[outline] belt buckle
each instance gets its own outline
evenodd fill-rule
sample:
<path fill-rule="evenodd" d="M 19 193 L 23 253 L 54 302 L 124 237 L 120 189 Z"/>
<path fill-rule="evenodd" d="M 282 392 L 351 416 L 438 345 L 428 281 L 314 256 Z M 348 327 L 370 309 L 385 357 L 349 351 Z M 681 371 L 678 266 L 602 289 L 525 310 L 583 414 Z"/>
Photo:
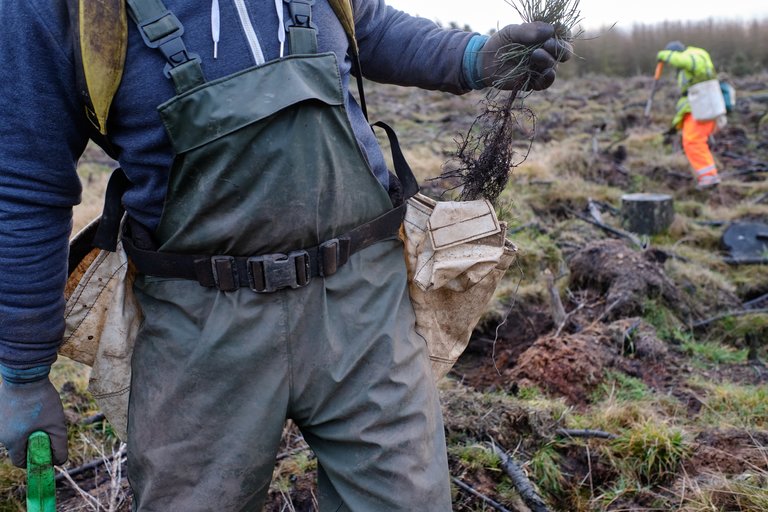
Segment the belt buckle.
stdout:
<path fill-rule="evenodd" d="M 276 253 L 248 258 L 246 263 L 249 285 L 252 290 L 257 293 L 271 293 L 278 290 L 289 287 L 293 289 L 304 287 L 309 283 L 311 275 L 310 270 L 310 259 L 307 251 L 301 250 L 286 254 Z"/>

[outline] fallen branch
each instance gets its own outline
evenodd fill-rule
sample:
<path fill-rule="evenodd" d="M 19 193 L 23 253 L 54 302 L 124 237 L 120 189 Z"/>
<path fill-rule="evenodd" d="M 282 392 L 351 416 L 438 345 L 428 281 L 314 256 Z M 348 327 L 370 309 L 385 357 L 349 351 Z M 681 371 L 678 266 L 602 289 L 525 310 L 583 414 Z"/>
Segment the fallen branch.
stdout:
<path fill-rule="evenodd" d="M 713 317 L 698 321 L 693 323 L 692 326 L 694 328 L 698 328 L 703 327 L 722 319 L 730 317 L 735 317 L 751 315 L 756 314 L 768 314 L 768 308 L 760 308 L 762 309 L 739 310 L 731 311 L 717 315 Z"/>
<path fill-rule="evenodd" d="M 571 210 L 571 213 L 580 219 L 596 226 L 614 235 L 628 240 L 632 243 L 640 248 L 645 249 L 646 245 L 635 235 L 620 229 L 609 226 L 601 222 L 596 221 L 590 217 L 581 214 L 575 211 Z"/>
<path fill-rule="evenodd" d="M 590 198 L 588 198 L 588 209 L 592 218 L 598 223 L 603 225 L 603 221 L 601 211 L 598 205 Z"/>
<path fill-rule="evenodd" d="M 736 171 L 726 172 L 722 173 L 721 176 L 723 178 L 727 178 L 747 175 L 759 173 L 763 173 L 768 172 L 768 167 L 756 167 L 749 169 L 744 169 Z"/>
<path fill-rule="evenodd" d="M 674 171 L 668 171 L 667 174 L 669 176 L 681 179 L 690 180 L 693 178 L 690 174 L 679 173 Z"/>
<path fill-rule="evenodd" d="M 753 307 L 760 304 L 764 302 L 768 303 L 768 294 L 763 295 L 749 301 L 742 303 L 742 307 L 746 309 L 753 309 Z"/>
<path fill-rule="evenodd" d="M 727 223 L 726 221 L 718 220 L 695 220 L 694 224 L 711 227 L 720 227 L 726 225 Z"/>
<path fill-rule="evenodd" d="M 509 456 L 500 448 L 499 448 L 494 441 L 493 446 L 494 451 L 500 458 L 502 467 L 511 479 L 513 484 L 526 505 L 534 512 L 550 512 L 543 500 L 535 489 L 523 470 L 515 460 Z"/>
<path fill-rule="evenodd" d="M 508 229 L 506 234 L 508 235 L 515 234 L 519 232 L 523 231 L 529 228 L 533 228 L 540 229 L 539 223 L 535 222 L 530 222 L 528 223 L 527 223 L 512 229 Z"/>
<path fill-rule="evenodd" d="M 752 204 L 759 204 L 763 202 L 767 199 L 768 199 L 768 193 L 764 193 L 751 201 Z"/>
<path fill-rule="evenodd" d="M 66 470 L 62 469 L 59 470 L 59 474 L 56 475 L 55 480 L 57 483 L 67 479 L 68 476 L 73 478 L 85 472 L 97 469 L 102 466 L 111 463 L 116 455 L 110 455 L 105 458 L 103 457 L 92 461 L 77 467 Z M 124 455 L 122 452 L 121 457 Z"/>
<path fill-rule="evenodd" d="M 608 432 L 596 430 L 586 429 L 581 430 L 575 429 L 558 429 L 554 432 L 560 436 L 576 438 L 589 438 L 612 439 L 618 439 L 617 435 Z"/>
<path fill-rule="evenodd" d="M 102 422 L 106 419 L 104 414 L 102 413 L 97 413 L 85 419 L 81 422 L 81 425 L 90 425 L 96 423 Z"/>
<path fill-rule="evenodd" d="M 485 503 L 495 509 L 501 512 L 512 512 L 506 508 L 502 505 L 463 482 L 457 478 L 452 477 L 452 482 L 466 492 L 480 499 Z"/>
<path fill-rule="evenodd" d="M 761 265 L 768 264 L 768 258 L 754 257 L 742 257 L 740 258 L 728 257 L 724 258 L 724 262 L 730 265 Z"/>

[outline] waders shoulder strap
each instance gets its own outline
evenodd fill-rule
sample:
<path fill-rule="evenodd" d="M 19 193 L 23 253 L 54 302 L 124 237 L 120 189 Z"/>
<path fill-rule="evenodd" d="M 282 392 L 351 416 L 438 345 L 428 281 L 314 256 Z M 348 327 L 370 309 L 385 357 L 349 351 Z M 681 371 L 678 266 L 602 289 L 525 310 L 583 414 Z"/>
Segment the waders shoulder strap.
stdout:
<path fill-rule="evenodd" d="M 129 14 L 137 26 L 145 44 L 149 47 L 160 51 L 166 60 L 164 71 L 165 76 L 171 79 L 178 95 L 206 82 L 202 69 L 200 57 L 188 51 L 183 41 L 184 27 L 176 16 L 168 10 L 161 0 L 126 0 Z"/>
<path fill-rule="evenodd" d="M 354 55 L 358 55 L 358 48 L 355 36 L 355 29 L 353 12 L 351 2 L 351 0 L 328 0 L 335 13 L 342 25 L 348 37 L 351 51 Z"/>
<path fill-rule="evenodd" d="M 77 85 L 87 118 L 93 127 L 93 139 L 113 157 L 117 156 L 107 142 L 107 124 L 110 107 L 115 93 L 121 82 L 127 45 L 127 17 L 126 0 L 67 0 L 70 16 L 72 33 L 75 46 L 76 73 Z M 357 55 L 358 49 L 355 38 L 353 13 L 350 0 L 328 0 L 341 23 L 349 40 L 351 53 Z"/>
<path fill-rule="evenodd" d="M 122 79 L 127 43 L 127 20 L 124 0 L 67 0 L 70 17 L 70 28 L 74 44 L 74 55 L 76 67 L 76 83 L 86 116 L 92 127 L 92 138 L 114 158 L 116 153 L 107 140 L 107 119 L 112 100 Z"/>

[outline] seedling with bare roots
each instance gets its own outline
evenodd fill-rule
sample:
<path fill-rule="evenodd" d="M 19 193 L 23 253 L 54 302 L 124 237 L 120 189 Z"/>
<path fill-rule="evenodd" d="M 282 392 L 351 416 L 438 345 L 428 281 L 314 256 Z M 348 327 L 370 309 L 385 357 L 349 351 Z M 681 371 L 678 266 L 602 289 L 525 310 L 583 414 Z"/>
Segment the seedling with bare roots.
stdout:
<path fill-rule="evenodd" d="M 500 69 L 510 68 L 503 75 L 495 80 L 483 103 L 483 111 L 474 121 L 465 135 L 457 139 L 457 150 L 452 159 L 447 162 L 439 179 L 448 180 L 450 189 L 460 189 L 459 200 L 471 200 L 483 198 L 495 203 L 507 184 L 511 170 L 526 159 L 535 134 L 535 116 L 533 111 L 524 106 L 523 100 L 531 91 L 531 81 L 536 78 L 530 70 L 531 56 L 535 50 L 543 46 L 514 43 L 501 48 L 497 55 Z M 515 9 L 524 22 L 541 21 L 555 26 L 555 40 L 570 44 L 580 33 L 574 35 L 573 31 L 580 21 L 579 0 L 504 0 Z M 522 151 L 515 150 L 515 142 L 521 135 L 526 143 Z"/>

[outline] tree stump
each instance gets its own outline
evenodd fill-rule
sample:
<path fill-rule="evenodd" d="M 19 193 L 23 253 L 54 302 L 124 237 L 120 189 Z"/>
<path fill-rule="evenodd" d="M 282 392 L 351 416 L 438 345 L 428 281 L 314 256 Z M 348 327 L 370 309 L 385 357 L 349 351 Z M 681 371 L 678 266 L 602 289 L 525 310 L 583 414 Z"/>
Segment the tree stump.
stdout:
<path fill-rule="evenodd" d="M 666 231 L 672 223 L 674 216 L 674 206 L 672 196 L 666 194 L 646 193 L 623 194 L 621 208 L 622 226 L 632 232 L 643 235 L 655 235 Z"/>

